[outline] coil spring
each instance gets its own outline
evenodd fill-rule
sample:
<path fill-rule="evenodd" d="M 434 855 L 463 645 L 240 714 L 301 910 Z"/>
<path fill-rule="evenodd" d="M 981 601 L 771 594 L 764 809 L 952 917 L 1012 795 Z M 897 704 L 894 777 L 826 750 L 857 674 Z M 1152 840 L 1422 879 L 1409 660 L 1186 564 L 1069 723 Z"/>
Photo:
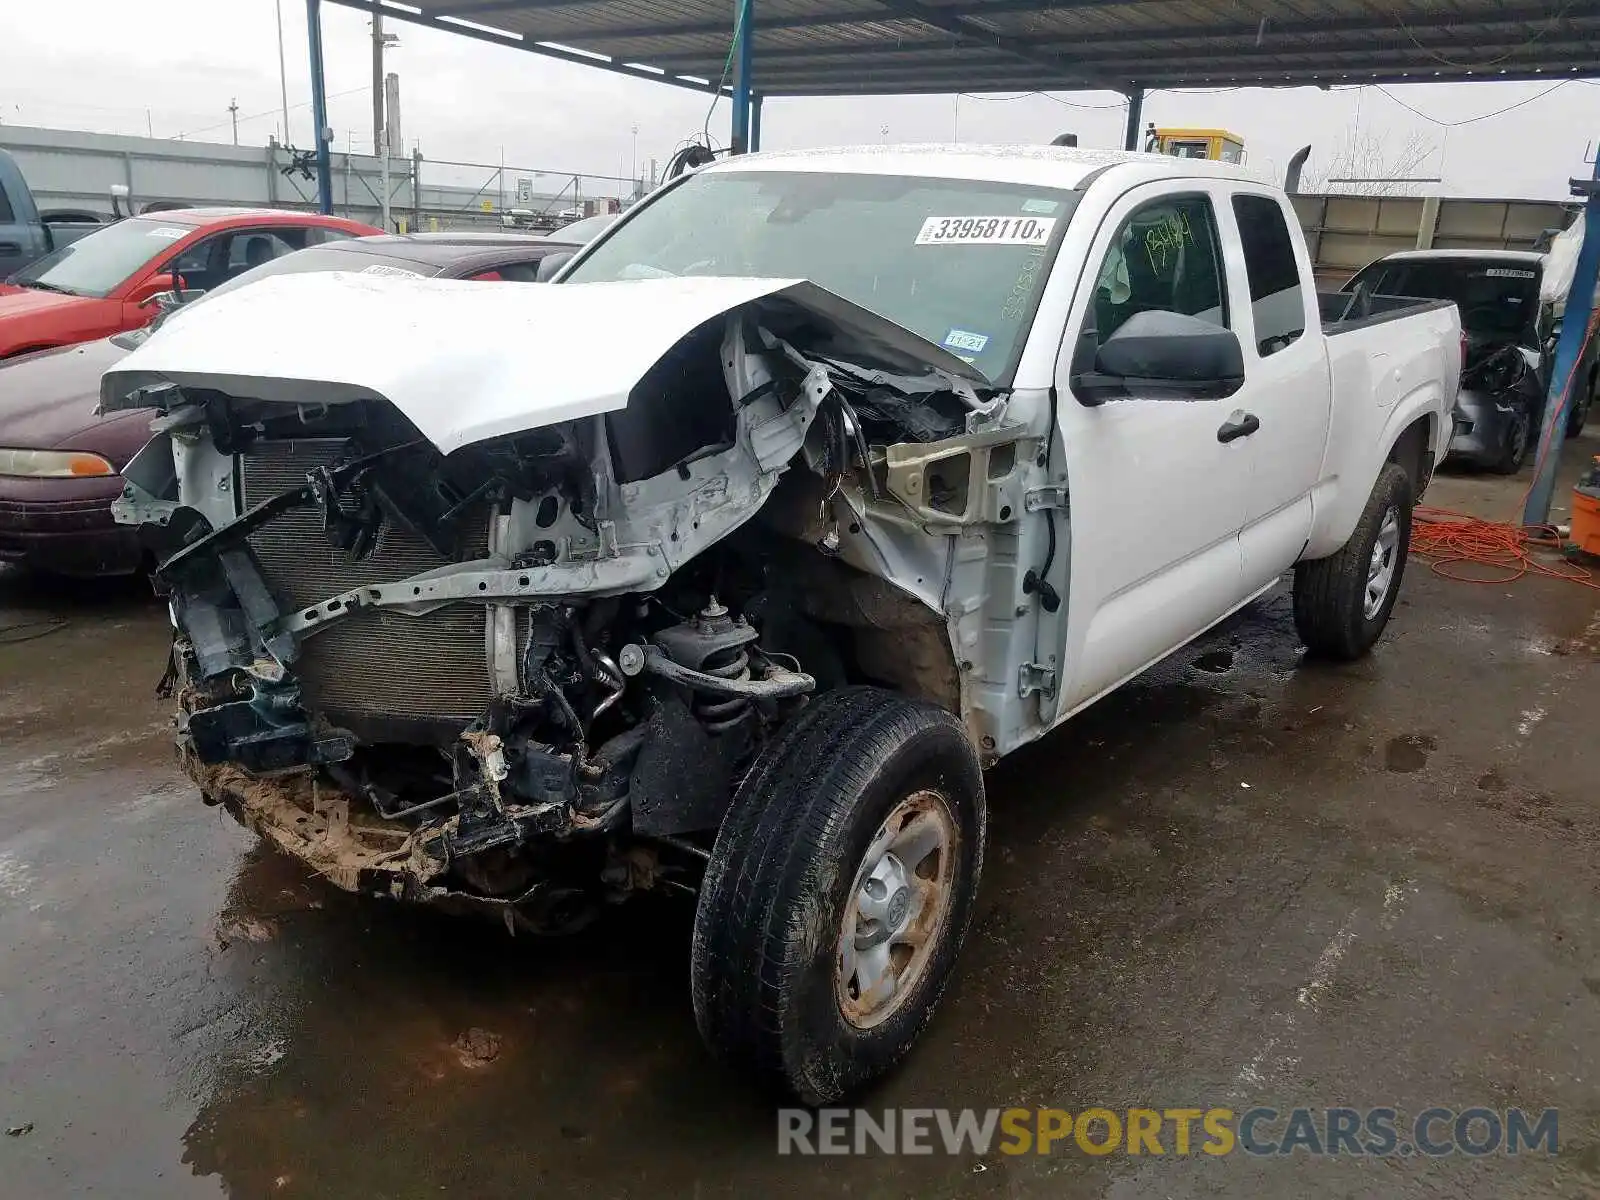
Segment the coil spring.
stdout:
<path fill-rule="evenodd" d="M 750 709 L 751 702 L 748 698 L 712 696 L 702 693 L 696 693 L 693 711 L 708 732 L 714 736 L 723 734 L 743 721 Z M 700 669 L 708 674 L 731 680 L 746 680 L 750 678 L 749 656 L 741 646 L 717 651 L 705 660 Z"/>

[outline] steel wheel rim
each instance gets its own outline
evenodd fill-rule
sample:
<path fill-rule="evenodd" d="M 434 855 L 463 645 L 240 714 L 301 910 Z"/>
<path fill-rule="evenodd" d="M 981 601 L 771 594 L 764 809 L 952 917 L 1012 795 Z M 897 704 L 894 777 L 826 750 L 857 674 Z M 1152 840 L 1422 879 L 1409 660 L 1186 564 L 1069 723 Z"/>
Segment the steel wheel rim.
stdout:
<path fill-rule="evenodd" d="M 836 997 L 844 1018 L 856 1028 L 871 1028 L 900 1011 L 931 961 L 953 902 L 957 831 L 949 800 L 936 790 L 919 790 L 902 799 L 879 826 L 859 864 L 849 892 L 836 953 Z"/>
<path fill-rule="evenodd" d="M 1364 617 L 1369 620 L 1373 619 L 1383 607 L 1393 582 L 1398 558 L 1399 526 L 1397 507 L 1391 505 L 1384 514 L 1370 560 L 1364 599 Z"/>

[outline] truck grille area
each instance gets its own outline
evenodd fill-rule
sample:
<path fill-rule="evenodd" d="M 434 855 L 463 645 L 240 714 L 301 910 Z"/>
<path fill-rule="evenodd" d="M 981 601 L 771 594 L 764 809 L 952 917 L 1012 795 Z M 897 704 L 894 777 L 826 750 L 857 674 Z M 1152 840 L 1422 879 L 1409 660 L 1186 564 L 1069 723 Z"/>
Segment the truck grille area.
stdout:
<path fill-rule="evenodd" d="M 459 603 L 420 617 L 369 609 L 330 625 L 301 642 L 295 668 L 307 708 L 335 719 L 357 718 L 466 724 L 480 715 L 491 697 L 486 644 L 486 607 Z M 371 555 L 359 562 L 331 544 L 324 533 L 322 515 L 316 508 L 299 508 L 270 521 L 248 539 L 268 585 L 281 603 L 302 608 L 361 585 L 390 582 L 449 563 L 420 537 L 385 521 Z M 239 457 L 242 503 L 246 508 L 303 483 L 307 472 L 336 461 L 344 445 L 343 438 L 259 441 Z M 461 558 L 486 556 L 489 515 L 486 510 L 464 516 L 460 528 L 469 531 Z"/>

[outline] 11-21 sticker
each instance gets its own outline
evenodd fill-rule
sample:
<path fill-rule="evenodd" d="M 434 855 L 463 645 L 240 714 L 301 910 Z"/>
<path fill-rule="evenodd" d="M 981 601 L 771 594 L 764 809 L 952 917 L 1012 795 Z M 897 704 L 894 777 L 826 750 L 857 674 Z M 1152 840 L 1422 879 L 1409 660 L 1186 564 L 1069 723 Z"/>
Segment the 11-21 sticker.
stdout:
<path fill-rule="evenodd" d="M 1055 224 L 1055 218 L 1002 216 L 966 216 L 962 217 L 929 217 L 923 223 L 915 239 L 914 245 L 942 245 L 946 244 L 1047 246 Z"/>

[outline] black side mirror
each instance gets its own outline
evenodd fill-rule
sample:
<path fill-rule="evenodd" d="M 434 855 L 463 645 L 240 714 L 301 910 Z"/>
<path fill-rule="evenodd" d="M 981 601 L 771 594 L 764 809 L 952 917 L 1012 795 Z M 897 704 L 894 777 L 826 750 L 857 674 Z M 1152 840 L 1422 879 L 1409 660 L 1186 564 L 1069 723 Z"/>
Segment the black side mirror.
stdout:
<path fill-rule="evenodd" d="M 535 282 L 548 282 L 575 256 L 573 251 L 561 251 L 546 255 L 539 261 L 535 275 Z"/>
<path fill-rule="evenodd" d="M 1175 399 L 1213 399 L 1232 395 L 1244 382 L 1243 350 L 1234 332 L 1193 316 L 1165 311 L 1149 311 L 1133 315 L 1097 348 L 1092 371 L 1073 374 L 1072 390 L 1084 404 L 1095 405 L 1109 399 L 1133 395 Z"/>

